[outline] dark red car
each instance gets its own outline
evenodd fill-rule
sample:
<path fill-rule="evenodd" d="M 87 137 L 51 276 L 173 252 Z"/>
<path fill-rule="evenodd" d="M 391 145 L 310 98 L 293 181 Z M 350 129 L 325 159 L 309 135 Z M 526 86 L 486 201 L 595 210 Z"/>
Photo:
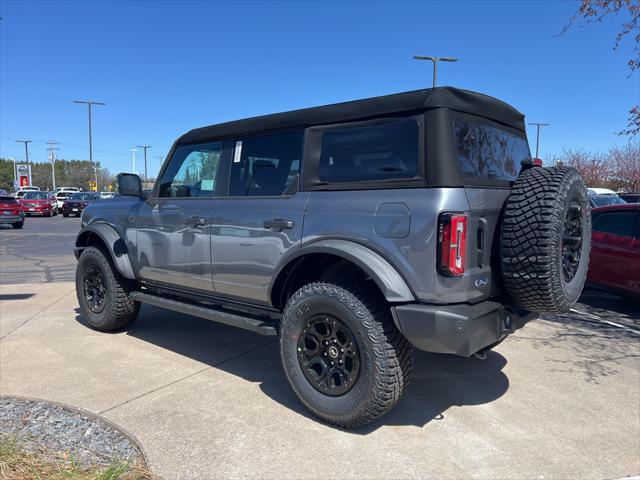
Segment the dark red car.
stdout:
<path fill-rule="evenodd" d="M 80 216 L 83 210 L 93 201 L 100 199 L 100 194 L 89 192 L 75 192 L 68 199 L 64 201 L 62 208 L 62 213 L 64 217 L 68 217 L 70 215 Z"/>
<path fill-rule="evenodd" d="M 587 280 L 589 284 L 626 295 L 640 295 L 640 204 L 625 204 L 621 205 L 611 205 L 592 209 L 592 240 L 590 262 Z"/>
<path fill-rule="evenodd" d="M 57 205 L 53 196 L 49 192 L 33 191 L 25 193 L 18 201 L 23 208 L 25 215 L 41 215 L 50 217 L 58 213 Z"/>
<path fill-rule="evenodd" d="M 22 207 L 18 202 L 17 199 L 12 196 L 5 195 L 0 197 L 0 224 L 11 224 L 16 229 L 21 229 L 24 224 L 24 215 Z"/>

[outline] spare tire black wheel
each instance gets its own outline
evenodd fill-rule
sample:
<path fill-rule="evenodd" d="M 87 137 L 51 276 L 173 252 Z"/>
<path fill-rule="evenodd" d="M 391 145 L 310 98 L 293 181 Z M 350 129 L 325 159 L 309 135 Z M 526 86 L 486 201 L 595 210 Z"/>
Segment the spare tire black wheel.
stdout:
<path fill-rule="evenodd" d="M 549 168 L 530 168 L 518 177 L 506 202 L 501 225 L 500 251 L 503 279 L 506 290 L 515 306 L 533 311 L 559 313 L 566 311 L 578 300 L 585 282 L 588 268 L 591 238 L 591 218 L 586 186 L 576 170 L 568 167 L 553 167 Z"/>

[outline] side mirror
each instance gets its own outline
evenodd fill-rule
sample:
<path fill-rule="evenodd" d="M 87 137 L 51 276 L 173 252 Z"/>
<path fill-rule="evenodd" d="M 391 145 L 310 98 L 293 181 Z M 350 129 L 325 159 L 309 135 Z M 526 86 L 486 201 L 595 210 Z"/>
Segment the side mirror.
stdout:
<path fill-rule="evenodd" d="M 135 174 L 123 173 L 119 173 L 116 178 L 117 190 L 120 196 L 132 196 L 141 198 L 142 194 L 142 186 L 141 181 L 139 176 Z"/>

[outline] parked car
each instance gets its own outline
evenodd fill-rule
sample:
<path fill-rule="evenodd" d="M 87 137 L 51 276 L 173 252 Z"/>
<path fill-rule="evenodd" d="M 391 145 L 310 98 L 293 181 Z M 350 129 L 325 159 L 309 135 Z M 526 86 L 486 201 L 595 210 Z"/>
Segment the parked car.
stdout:
<path fill-rule="evenodd" d="M 640 204 L 611 205 L 592 209 L 592 245 L 588 277 L 588 284 L 615 292 L 640 298 Z"/>
<path fill-rule="evenodd" d="M 17 201 L 22 205 L 25 215 L 38 215 L 49 216 L 57 215 L 58 209 L 55 197 L 48 192 L 35 191 L 25 192 L 25 195 Z"/>
<path fill-rule="evenodd" d="M 640 203 L 640 193 L 626 193 L 622 194 L 619 194 L 619 197 L 628 203 Z"/>
<path fill-rule="evenodd" d="M 104 192 L 100 192 L 100 198 L 103 199 L 107 199 L 114 198 L 115 194 L 115 192 L 112 192 L 106 191 Z"/>
<path fill-rule="evenodd" d="M 28 192 L 39 192 L 40 188 L 39 187 L 31 186 L 24 186 L 26 187 L 21 187 L 16 191 L 14 196 L 17 198 L 21 198 Z"/>
<path fill-rule="evenodd" d="M 62 211 L 63 216 L 67 217 L 70 215 L 80 216 L 83 210 L 93 201 L 100 199 L 100 195 L 98 193 L 86 192 L 78 192 L 72 193 L 69 198 L 63 202 Z"/>
<path fill-rule="evenodd" d="M 16 229 L 21 229 L 24 224 L 24 215 L 22 207 L 16 198 L 10 195 L 2 195 L 0 198 L 0 224 L 11 224 Z"/>
<path fill-rule="evenodd" d="M 54 195 L 60 192 L 67 192 L 74 193 L 80 191 L 81 191 L 81 189 L 76 187 L 58 187 L 52 191 Z"/>
<path fill-rule="evenodd" d="M 617 194 L 616 192 L 610 189 L 604 188 L 593 187 L 589 187 L 588 190 L 588 194 L 591 195 L 612 195 L 616 196 Z"/>
<path fill-rule="evenodd" d="M 0 189 L 0 196 L 9 196 L 10 194 L 6 190 L 2 189 Z"/>
<path fill-rule="evenodd" d="M 593 194 L 589 196 L 589 201 L 592 208 L 595 208 L 608 205 L 622 205 L 628 203 L 616 194 L 613 195 L 607 194 Z"/>
<path fill-rule="evenodd" d="M 192 130 L 175 141 L 151 193 L 144 194 L 138 175 L 119 174 L 117 199 L 94 203 L 85 209 L 76 243 L 76 290 L 82 316 L 89 326 L 102 331 L 122 330 L 135 322 L 141 302 L 270 335 L 277 335 L 284 373 L 295 395 L 316 417 L 340 427 L 353 428 L 367 424 L 391 409 L 404 393 L 412 371 L 413 348 L 467 357 L 487 351 L 540 312 L 566 312 L 579 298 L 586 276 L 591 237 L 588 192 L 577 171 L 567 167 L 540 168 L 531 157 L 523 114 L 502 101 L 474 92 L 442 87 L 252 118 Z"/>
<path fill-rule="evenodd" d="M 59 191 L 59 192 L 55 194 L 56 203 L 59 211 L 62 211 L 63 205 L 66 200 L 74 193 L 77 193 L 75 192 L 63 191 Z"/>

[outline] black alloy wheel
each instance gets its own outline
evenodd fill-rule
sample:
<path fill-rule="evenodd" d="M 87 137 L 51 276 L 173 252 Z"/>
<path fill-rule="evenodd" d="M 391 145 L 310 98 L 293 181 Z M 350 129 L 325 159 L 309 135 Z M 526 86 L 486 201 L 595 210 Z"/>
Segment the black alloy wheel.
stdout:
<path fill-rule="evenodd" d="M 85 300 L 88 306 L 93 313 L 100 313 L 104 310 L 106 302 L 106 288 L 103 274 L 96 265 L 88 265 L 85 271 L 83 286 L 83 291 Z"/>
<path fill-rule="evenodd" d="M 329 396 L 338 396 L 347 393 L 356 382 L 360 368 L 360 357 L 355 339 L 350 329 L 340 320 L 331 316 L 319 315 L 308 320 L 299 336 L 297 344 L 298 360 L 304 376 L 315 389 Z"/>
<path fill-rule="evenodd" d="M 566 282 L 572 281 L 577 271 L 580 261 L 582 250 L 582 214 L 580 205 L 575 201 L 571 201 L 564 220 L 562 241 L 561 245 L 562 257 L 563 277 Z"/>

